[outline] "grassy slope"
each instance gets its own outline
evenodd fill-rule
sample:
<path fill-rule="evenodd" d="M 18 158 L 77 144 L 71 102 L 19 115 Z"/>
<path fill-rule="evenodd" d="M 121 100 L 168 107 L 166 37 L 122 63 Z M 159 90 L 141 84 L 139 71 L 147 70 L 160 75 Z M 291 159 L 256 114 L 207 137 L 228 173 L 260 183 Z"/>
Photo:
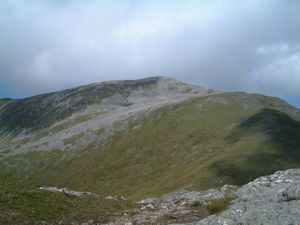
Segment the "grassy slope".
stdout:
<path fill-rule="evenodd" d="M 225 183 L 243 184 L 259 176 L 272 173 L 280 169 L 300 166 L 300 135 L 299 112 L 278 99 L 259 95 L 250 95 L 239 93 L 233 93 L 197 98 L 179 105 L 166 107 L 155 112 L 141 122 L 142 126 L 137 128 L 136 124 L 132 124 L 132 128 L 128 133 L 116 135 L 112 141 L 103 147 L 90 146 L 81 153 L 53 151 L 49 152 L 34 152 L 10 157 L 0 161 L 0 179 L 6 183 L 18 181 L 27 191 L 43 185 L 66 187 L 77 190 L 92 191 L 102 196 L 113 195 L 123 195 L 133 200 L 144 198 L 150 196 L 157 196 L 185 187 L 192 189 L 204 189 L 221 185 Z"/>
<path fill-rule="evenodd" d="M 104 200 L 102 197 L 92 196 L 72 197 L 61 194 L 53 193 L 35 189 L 28 191 L 14 185 L 2 184 L 1 182 L 0 197 L 0 224 L 56 224 L 70 224 L 71 221 L 76 224 L 81 224 L 82 222 L 86 222 L 92 219 L 94 222 L 103 223 L 111 221 L 116 213 L 121 213 L 126 209 L 130 212 L 134 212 L 135 205 L 127 201 L 116 200 L 112 201 Z"/>

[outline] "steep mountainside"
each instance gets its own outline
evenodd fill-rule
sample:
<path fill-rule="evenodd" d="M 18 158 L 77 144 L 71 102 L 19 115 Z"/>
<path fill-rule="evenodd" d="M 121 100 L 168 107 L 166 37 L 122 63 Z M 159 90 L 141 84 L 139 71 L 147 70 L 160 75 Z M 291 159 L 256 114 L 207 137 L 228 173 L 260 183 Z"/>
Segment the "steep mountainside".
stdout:
<path fill-rule="evenodd" d="M 281 170 L 300 166 L 300 111 L 277 98 L 257 94 L 237 93 L 220 93 L 210 90 L 185 84 L 169 78 L 154 77 L 136 81 L 107 82 L 34 97 L 22 100 L 10 100 L 0 106 L 0 120 L 1 136 L 0 151 L 2 155 L 0 162 L 0 181 L 5 189 L 15 189 L 17 185 L 21 185 L 23 191 L 33 190 L 40 186 L 66 187 L 75 190 L 92 192 L 103 198 L 109 195 L 123 196 L 130 200 L 139 200 L 149 197 L 159 197 L 170 192 L 182 189 L 191 190 L 203 190 L 220 187 L 226 184 L 242 185 L 258 177 Z M 97 213 L 102 214 L 109 206 L 87 216 L 84 210 L 67 206 L 74 203 L 64 202 L 67 211 L 77 210 L 79 215 L 93 219 Z M 52 221 L 60 217 L 59 210 L 55 209 Z M 26 219 L 22 206 L 18 212 Z M 14 217 L 7 216 L 2 221 L 8 221 Z M 41 213 L 40 218 L 49 219 L 45 214 Z M 3 194 L 5 201 L 13 201 L 7 197 Z M 75 219 L 70 215 L 67 219 Z M 60 201 L 55 198 L 54 202 Z"/>
<path fill-rule="evenodd" d="M 35 150 L 72 149 L 80 149 L 92 143 L 100 144 L 113 135 L 115 130 L 119 131 L 127 127 L 128 120 L 135 120 L 137 117 L 142 116 L 156 108 L 164 105 L 182 101 L 191 97 L 207 95 L 215 92 L 215 91 L 183 83 L 170 78 L 162 77 L 151 77 L 146 79 L 136 80 L 103 82 L 103 83 L 89 85 L 58 92 L 40 95 L 24 99 L 13 100 L 3 99 L 0 108 L 0 134 L 2 134 L 2 147 L 0 143 L 0 149 L 6 152 L 15 153 Z M 72 145 L 69 140 L 74 138 L 77 142 Z"/>

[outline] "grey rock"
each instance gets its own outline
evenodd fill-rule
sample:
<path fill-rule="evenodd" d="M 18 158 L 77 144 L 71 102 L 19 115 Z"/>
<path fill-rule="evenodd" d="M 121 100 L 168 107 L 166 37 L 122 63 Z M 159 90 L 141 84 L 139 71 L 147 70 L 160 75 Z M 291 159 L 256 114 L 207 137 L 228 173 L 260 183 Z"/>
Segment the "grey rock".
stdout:
<path fill-rule="evenodd" d="M 118 198 L 116 197 L 111 196 L 107 196 L 106 198 L 105 196 L 105 200 L 118 200 Z"/>
<path fill-rule="evenodd" d="M 150 204 L 157 203 L 161 200 L 158 198 L 154 198 L 156 197 L 152 198 L 148 198 L 144 199 L 137 203 L 144 204 Z"/>
<path fill-rule="evenodd" d="M 258 178 L 240 188 L 236 193 L 237 199 L 233 201 L 229 209 L 218 215 L 214 215 L 197 222 L 189 224 L 192 225 L 212 225 L 216 224 L 239 225 L 300 225 L 300 169 L 291 169 L 284 171 L 279 171 L 272 175 Z"/>
<path fill-rule="evenodd" d="M 77 191 L 69 190 L 65 188 L 49 187 L 41 187 L 38 189 L 51 192 L 60 193 L 67 194 L 65 195 L 78 197 L 82 196 L 89 195 L 97 196 L 97 195 L 90 192 L 81 192 Z"/>
<path fill-rule="evenodd" d="M 132 222 L 129 222 L 125 223 L 125 225 L 133 225 L 133 223 Z"/>
<path fill-rule="evenodd" d="M 151 204 L 148 204 L 148 205 L 141 207 L 140 211 L 141 209 L 142 211 L 145 210 L 152 210 L 156 208 Z"/>
<path fill-rule="evenodd" d="M 237 189 L 237 187 L 233 185 L 225 185 L 219 189 L 210 189 L 206 191 L 199 191 L 201 192 L 183 190 L 181 191 L 174 192 L 166 195 L 162 197 L 162 202 L 168 203 L 172 203 L 180 201 L 181 202 L 191 203 L 197 201 L 210 201 L 212 200 L 224 198 L 224 197 L 229 195 L 230 196 L 234 194 Z"/>

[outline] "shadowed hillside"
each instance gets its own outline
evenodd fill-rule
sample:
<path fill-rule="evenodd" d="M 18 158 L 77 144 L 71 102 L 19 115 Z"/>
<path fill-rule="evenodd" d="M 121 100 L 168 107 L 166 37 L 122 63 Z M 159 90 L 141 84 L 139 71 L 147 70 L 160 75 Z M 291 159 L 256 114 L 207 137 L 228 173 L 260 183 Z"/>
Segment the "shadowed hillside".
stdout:
<path fill-rule="evenodd" d="M 238 155 L 231 156 L 220 161 L 215 162 L 210 168 L 215 169 L 220 176 L 228 176 L 232 178 L 234 184 L 244 184 L 260 176 L 272 173 L 278 170 L 282 170 L 293 167 L 298 167 L 300 160 L 300 123 L 281 111 L 273 109 L 264 108 L 257 113 L 241 121 L 237 128 L 227 137 L 233 145 L 240 142 L 248 136 L 257 135 L 265 136 L 267 141 L 262 145 L 257 146 L 249 145 L 246 150 Z M 248 154 L 249 149 L 253 154 Z"/>

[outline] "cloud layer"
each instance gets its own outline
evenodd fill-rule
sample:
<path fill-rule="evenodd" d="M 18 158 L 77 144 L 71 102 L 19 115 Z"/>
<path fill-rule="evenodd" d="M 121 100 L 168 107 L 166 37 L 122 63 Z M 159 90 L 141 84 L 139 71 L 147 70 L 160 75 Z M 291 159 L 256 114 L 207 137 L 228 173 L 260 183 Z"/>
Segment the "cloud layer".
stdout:
<path fill-rule="evenodd" d="M 117 0 L 113 1 L 79 0 L 49 1 L 27 0 L 2 0 L 0 5 L 0 86 L 5 87 L 8 95 L 23 96 L 65 88 L 92 82 L 116 79 L 132 79 L 155 75 L 165 75 L 201 85 L 223 90 L 240 90 L 263 93 L 288 98 L 299 98 L 300 91 L 300 2 L 296 0 L 243 0 L 210 0 L 205 1 L 187 0 L 148 0 Z"/>

